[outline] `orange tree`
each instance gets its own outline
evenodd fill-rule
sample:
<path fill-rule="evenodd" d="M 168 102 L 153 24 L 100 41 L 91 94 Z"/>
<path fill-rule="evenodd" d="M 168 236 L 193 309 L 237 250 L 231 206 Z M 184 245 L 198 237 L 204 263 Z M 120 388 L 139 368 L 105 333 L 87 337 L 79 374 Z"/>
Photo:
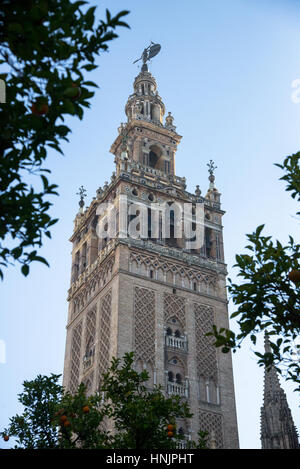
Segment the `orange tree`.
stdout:
<path fill-rule="evenodd" d="M 49 215 L 50 202 L 49 197 L 56 194 L 57 185 L 50 183 L 46 175 L 50 172 L 44 165 L 50 147 L 62 154 L 61 142 L 68 139 L 70 128 L 63 123 L 66 116 L 71 115 L 82 119 L 85 108 L 90 106 L 90 101 L 94 94 L 90 87 L 98 86 L 91 81 L 86 81 L 86 75 L 97 67 L 95 60 L 99 53 L 108 49 L 108 43 L 118 35 L 113 31 L 119 26 L 129 26 L 121 18 L 129 12 L 123 10 L 113 17 L 106 9 L 106 20 L 95 20 L 95 6 L 89 8 L 86 1 L 54 0 L 2 0 L 0 10 L 0 79 L 5 82 L 6 92 L 6 103 L 0 103 L 0 126 L 1 130 L 0 149 L 0 277 L 3 277 L 3 268 L 17 260 L 21 265 L 22 274 L 28 275 L 30 262 L 37 261 L 48 263 L 45 259 L 37 255 L 37 250 L 42 244 L 43 236 L 51 237 L 50 228 L 57 220 Z M 38 176 L 40 184 L 36 180 L 33 176 Z"/>
<path fill-rule="evenodd" d="M 300 268 L 299 264 L 300 252 L 300 245 L 289 235 L 289 243 L 285 246 L 277 240 L 273 240 L 271 236 L 262 236 L 263 224 L 257 228 L 255 232 L 246 236 L 250 243 L 246 247 L 249 253 L 237 255 L 235 265 L 238 269 L 238 276 L 243 281 L 238 284 L 229 280 L 229 289 L 233 302 L 237 309 L 230 317 L 236 318 L 240 331 L 237 335 L 233 331 L 222 328 L 218 330 L 215 325 L 212 333 L 208 333 L 216 338 L 216 347 L 222 347 L 222 351 L 226 353 L 232 348 L 234 352 L 240 347 L 244 338 L 250 336 L 251 341 L 256 345 L 256 337 L 259 332 L 267 332 L 270 340 L 270 350 L 263 354 L 257 351 L 258 363 L 269 367 L 273 364 L 288 379 L 294 381 L 298 386 L 296 390 L 300 391 L 300 346 L 299 342 L 300 326 L 300 294 L 299 290 L 300 282 Z M 300 202 L 300 152 L 286 158 L 282 164 L 277 164 L 285 173 L 280 179 L 287 182 L 286 189 L 296 201 Z"/>
<path fill-rule="evenodd" d="M 33 381 L 25 381 L 23 384 L 23 391 L 17 398 L 24 408 L 23 413 L 15 416 L 10 419 L 9 427 L 2 432 L 2 437 L 7 442 L 11 436 L 17 438 L 17 443 L 16 448 L 37 449 L 41 449 L 45 448 L 52 449 L 57 447 L 58 437 L 57 428 L 52 425 L 52 419 L 57 409 L 57 405 L 60 401 L 63 395 L 63 390 L 62 386 L 58 384 L 59 375 L 52 374 L 50 377 L 38 375 Z"/>
<path fill-rule="evenodd" d="M 113 448 L 142 449 L 168 449 L 175 448 L 178 441 L 182 437 L 176 430 L 175 420 L 179 417 L 189 419 L 192 415 L 186 402 L 182 401 L 179 396 L 165 397 L 161 388 L 155 386 L 153 390 L 146 389 L 145 382 L 149 379 L 146 371 L 139 373 L 133 369 L 133 353 L 125 355 L 122 367 L 119 359 L 113 359 L 110 369 L 103 376 L 102 391 L 105 396 L 104 412 L 114 423 L 116 433 L 113 438 Z"/>
<path fill-rule="evenodd" d="M 80 385 L 76 393 L 64 392 L 63 387 L 58 384 L 59 375 L 38 376 L 35 380 L 24 382 L 24 390 L 19 397 L 19 401 L 24 407 L 24 413 L 11 418 L 9 426 L 1 432 L 3 439 L 9 441 L 10 436 L 17 440 L 16 448 L 35 449 L 70 449 L 74 448 L 89 449 L 175 449 L 179 442 L 185 439 L 176 429 L 176 418 L 189 419 L 192 415 L 186 402 L 175 396 L 165 397 L 161 388 L 156 386 L 151 390 L 145 386 L 148 376 L 146 371 L 139 373 L 133 369 L 133 353 L 127 353 L 122 361 L 114 358 L 109 369 L 103 376 L 100 391 L 88 397 L 84 384 Z M 185 442 L 188 448 L 206 448 L 207 432 L 201 431 L 198 442 Z M 109 420 L 115 430 L 110 432 L 106 426 Z"/>

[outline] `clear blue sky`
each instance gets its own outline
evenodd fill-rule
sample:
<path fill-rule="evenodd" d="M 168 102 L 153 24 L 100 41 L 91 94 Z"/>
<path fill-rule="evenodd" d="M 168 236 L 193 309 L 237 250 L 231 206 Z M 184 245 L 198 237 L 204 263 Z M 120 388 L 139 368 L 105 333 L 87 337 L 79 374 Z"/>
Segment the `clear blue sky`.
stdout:
<path fill-rule="evenodd" d="M 167 111 L 172 111 L 178 131 L 183 137 L 177 153 L 176 174 L 187 178 L 188 190 L 194 191 L 197 183 L 204 194 L 208 187 L 206 163 L 212 158 L 217 163 L 216 184 L 222 195 L 223 209 L 227 212 L 224 219 L 225 254 L 231 278 L 235 254 L 242 251 L 246 243 L 245 234 L 253 231 L 258 224 L 266 223 L 266 231 L 285 242 L 290 232 L 297 239 L 299 225 L 293 216 L 296 211 L 295 204 L 284 190 L 284 184 L 278 181 L 281 171 L 272 164 L 283 160 L 284 156 L 300 151 L 300 104 L 292 103 L 292 81 L 300 77 L 300 3 L 295 0 L 209 0 L 170 1 L 109 0 L 101 2 L 98 11 L 100 18 L 107 6 L 113 14 L 124 8 L 131 11 L 127 20 L 132 30 L 119 30 L 120 37 L 111 44 L 110 51 L 99 59 L 99 69 L 89 76 L 101 86 L 83 120 L 68 120 L 73 131 L 69 144 L 64 144 L 65 158 L 51 152 L 48 163 L 54 181 L 59 184 L 60 197 L 54 200 L 53 213 L 61 220 L 53 229 L 53 239 L 45 242 L 42 253 L 50 262 L 51 268 L 37 264 L 32 266 L 30 276 L 25 279 L 16 268 L 9 268 L 0 287 L 1 307 L 0 339 L 6 342 L 6 364 L 0 364 L 0 428 L 6 425 L 10 416 L 21 410 L 16 400 L 24 379 L 33 379 L 38 374 L 61 373 L 63 368 L 67 306 L 66 298 L 70 280 L 71 245 L 69 241 L 78 204 L 76 193 L 82 183 L 87 190 L 90 201 L 97 188 L 110 178 L 114 165 L 109 149 L 117 134 L 117 126 L 125 120 L 124 107 L 135 77 L 139 71 L 137 64 L 132 64 L 151 40 L 162 45 L 161 53 L 150 63 L 149 69 L 156 78 L 159 92 L 165 103 Z M 262 399 L 263 371 L 257 365 L 249 344 L 245 343 L 243 349 L 234 356 L 234 372 L 239 430 L 241 448 L 259 448 L 259 416 Z M 295 422 L 300 431 L 299 403 L 291 385 L 284 384 Z"/>

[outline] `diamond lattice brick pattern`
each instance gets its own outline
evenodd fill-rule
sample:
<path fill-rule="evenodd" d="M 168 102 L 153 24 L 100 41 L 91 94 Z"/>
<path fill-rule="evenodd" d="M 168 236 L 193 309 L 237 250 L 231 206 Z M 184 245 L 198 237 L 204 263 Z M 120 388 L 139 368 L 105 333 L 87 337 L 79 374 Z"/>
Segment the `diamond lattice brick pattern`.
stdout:
<path fill-rule="evenodd" d="M 73 330 L 72 336 L 71 355 L 71 364 L 70 381 L 69 386 L 70 392 L 74 392 L 77 390 L 79 383 L 80 366 L 81 356 L 81 347 L 82 325 L 82 320 Z"/>
<path fill-rule="evenodd" d="M 135 360 L 139 359 L 145 362 L 151 362 L 154 366 L 155 356 L 155 292 L 149 289 L 139 287 L 135 287 L 135 302 L 134 300 L 135 308 L 134 307 L 135 315 Z"/>
<path fill-rule="evenodd" d="M 212 379 L 217 383 L 217 363 L 216 348 L 214 345 L 214 338 L 206 336 L 206 333 L 210 332 L 214 323 L 214 311 L 212 307 L 195 303 L 194 305 L 195 319 L 195 336 L 196 342 L 197 364 L 198 375 L 208 379 Z"/>
<path fill-rule="evenodd" d="M 99 374 L 100 382 L 102 374 L 106 371 L 109 366 L 110 358 L 110 343 L 111 321 L 111 301 L 112 295 L 111 290 L 102 298 L 100 309 L 100 316 L 99 339 Z"/>
<path fill-rule="evenodd" d="M 175 295 L 165 294 L 164 297 L 164 316 L 165 324 L 171 317 L 176 317 L 183 326 L 184 328 L 185 326 L 185 299 L 179 296 Z"/>
<path fill-rule="evenodd" d="M 203 411 L 199 410 L 199 418 L 200 430 L 209 432 L 208 438 L 210 446 L 212 445 L 212 441 L 213 439 L 218 450 L 219 449 L 223 448 L 223 431 L 222 416 L 216 413 Z"/>

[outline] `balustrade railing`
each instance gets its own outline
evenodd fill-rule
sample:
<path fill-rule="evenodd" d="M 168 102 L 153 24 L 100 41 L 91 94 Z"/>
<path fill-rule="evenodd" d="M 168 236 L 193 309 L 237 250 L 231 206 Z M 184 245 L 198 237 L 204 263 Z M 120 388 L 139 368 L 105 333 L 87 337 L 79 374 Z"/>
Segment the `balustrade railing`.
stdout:
<path fill-rule="evenodd" d="M 92 366 L 94 362 L 94 354 L 93 354 L 89 356 L 84 356 L 83 361 L 83 366 L 84 372 Z"/>
<path fill-rule="evenodd" d="M 182 436 L 186 439 L 177 442 L 176 444 L 176 448 L 179 449 L 186 449 L 188 446 L 188 442 L 189 442 L 191 438 L 190 435 L 184 435 Z"/>
<path fill-rule="evenodd" d="M 170 395 L 177 395 L 183 397 L 188 397 L 188 386 L 186 385 L 175 383 L 168 382 L 167 387 L 167 393 Z"/>
<path fill-rule="evenodd" d="M 173 335 L 166 335 L 165 338 L 165 345 L 168 347 L 170 347 L 178 349 L 183 351 L 187 351 L 187 341 L 186 337 L 177 337 Z"/>

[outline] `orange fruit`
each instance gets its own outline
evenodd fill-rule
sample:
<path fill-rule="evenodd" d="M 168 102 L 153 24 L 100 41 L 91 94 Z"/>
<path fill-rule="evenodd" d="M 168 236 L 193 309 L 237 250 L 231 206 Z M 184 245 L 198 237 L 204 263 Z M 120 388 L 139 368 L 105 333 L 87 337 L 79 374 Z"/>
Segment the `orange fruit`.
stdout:
<path fill-rule="evenodd" d="M 49 110 L 49 107 L 47 103 L 46 102 L 36 101 L 36 102 L 32 104 L 31 109 L 32 113 L 36 115 L 42 116 L 47 114 Z"/>
<path fill-rule="evenodd" d="M 294 269 L 290 272 L 289 272 L 288 276 L 290 280 L 296 284 L 296 283 L 300 282 L 300 271 L 295 269 Z"/>
<path fill-rule="evenodd" d="M 174 425 L 170 424 L 167 426 L 167 428 L 169 431 L 173 431 L 174 429 Z"/>
<path fill-rule="evenodd" d="M 7 442 L 9 440 L 9 436 L 8 435 L 4 435 L 3 439 L 5 439 L 3 440 Z"/>
<path fill-rule="evenodd" d="M 173 437 L 173 432 L 172 431 L 168 431 L 167 435 L 168 435 L 169 438 Z"/>
<path fill-rule="evenodd" d="M 63 427 L 67 427 L 71 425 L 70 424 L 69 420 L 65 420 L 63 424 L 65 426 Z"/>
<path fill-rule="evenodd" d="M 73 100 L 74 100 L 78 99 L 81 95 L 81 89 L 79 85 L 77 83 L 73 82 L 70 87 L 66 88 L 64 91 L 64 96 Z"/>
<path fill-rule="evenodd" d="M 76 83 L 72 83 L 71 87 L 75 90 L 76 90 L 77 94 L 74 95 L 76 96 L 73 96 L 74 101 L 75 100 L 78 99 L 81 95 L 81 90 L 80 86 Z"/>
<path fill-rule="evenodd" d="M 62 415 L 60 419 L 61 422 L 63 423 L 67 421 L 68 419 L 66 415 Z"/>
<path fill-rule="evenodd" d="M 84 413 L 88 413 L 90 411 L 89 406 L 88 407 L 87 405 L 83 407 L 82 410 Z"/>

